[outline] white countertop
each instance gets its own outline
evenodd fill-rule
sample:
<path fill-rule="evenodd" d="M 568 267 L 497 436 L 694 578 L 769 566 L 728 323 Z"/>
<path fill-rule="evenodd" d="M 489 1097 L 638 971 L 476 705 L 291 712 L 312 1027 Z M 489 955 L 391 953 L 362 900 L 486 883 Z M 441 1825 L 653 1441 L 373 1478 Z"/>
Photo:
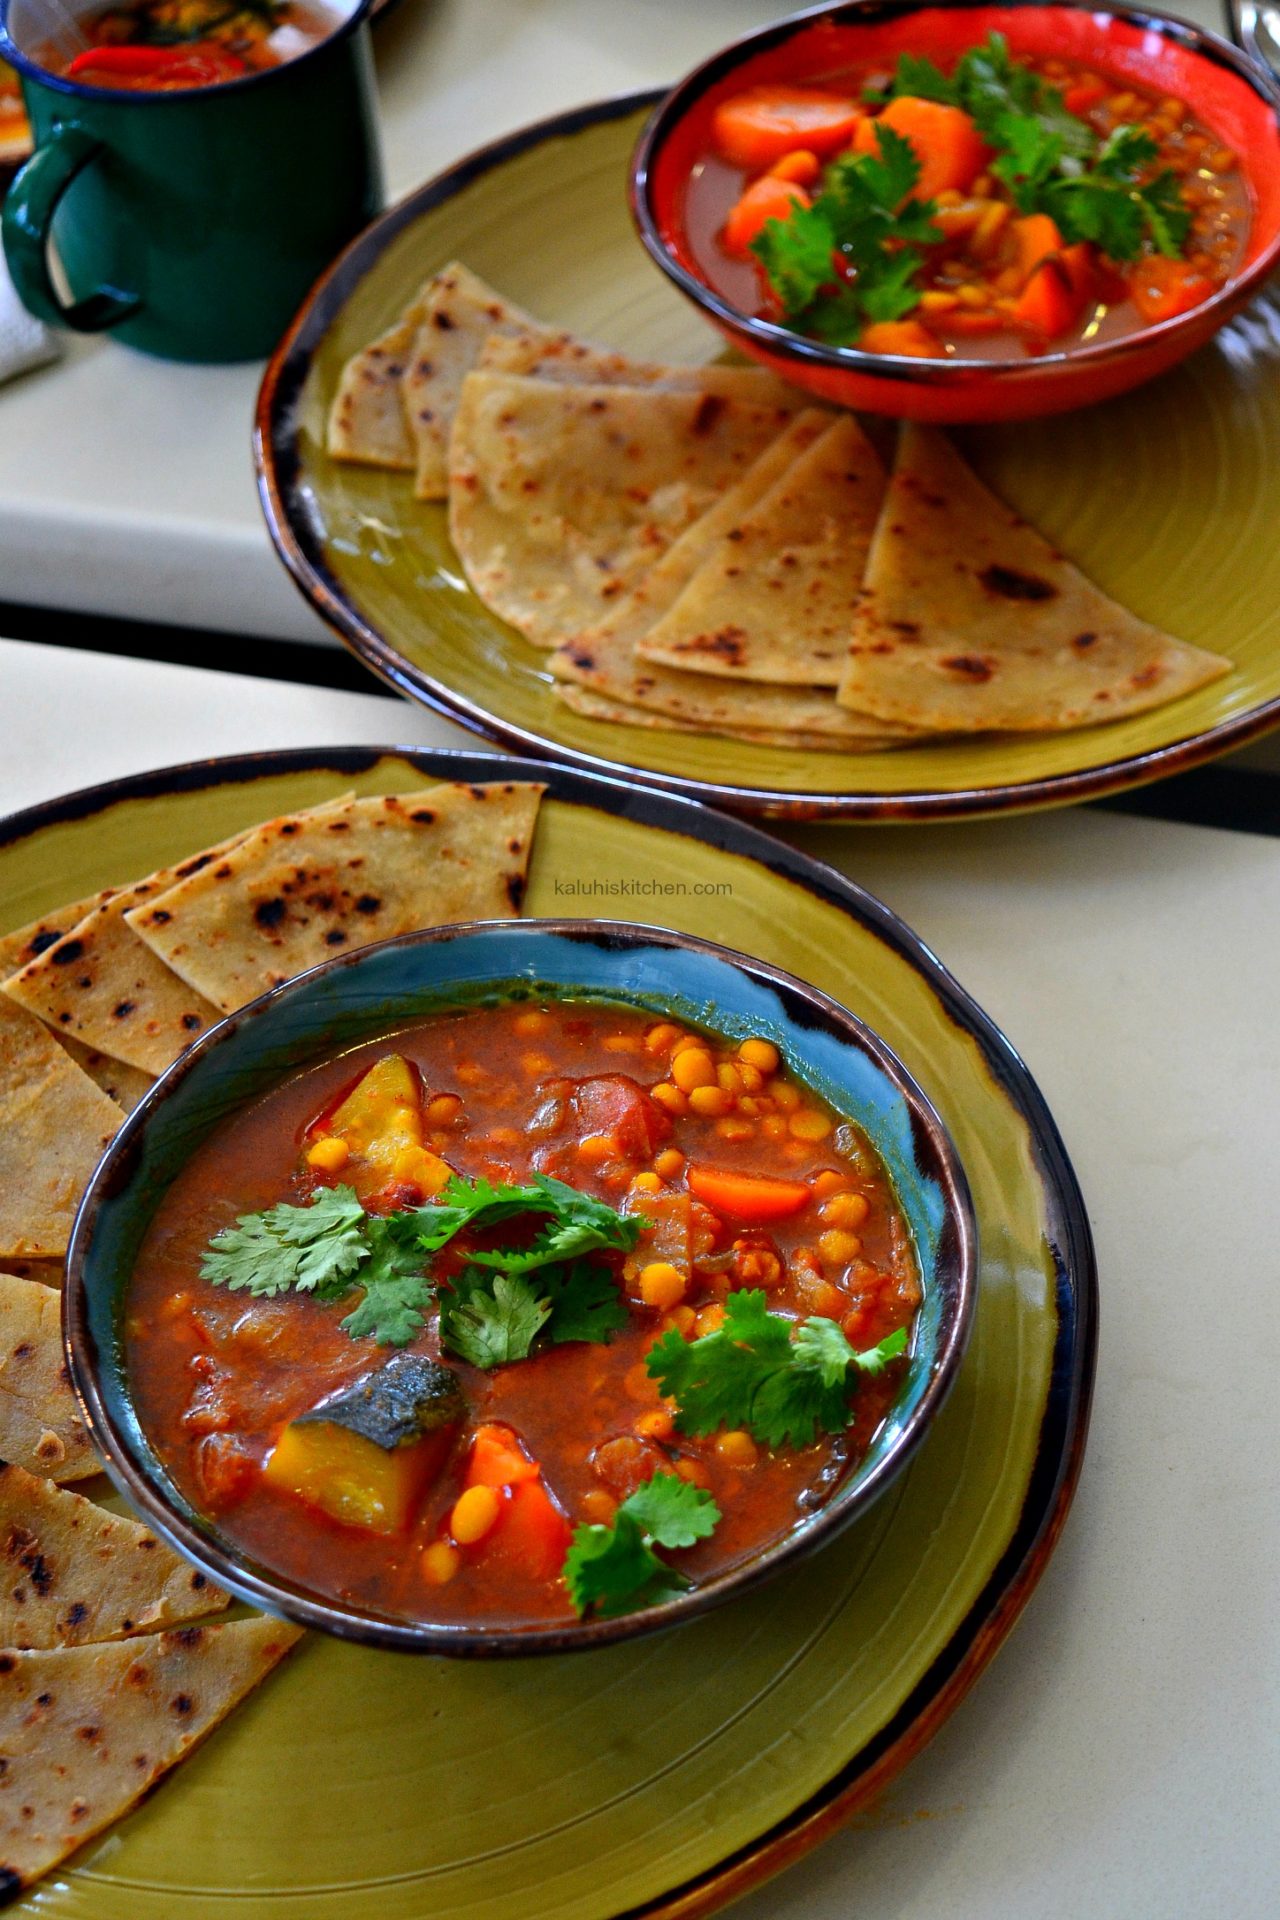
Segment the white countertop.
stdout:
<path fill-rule="evenodd" d="M 156 361 L 100 338 L 70 337 L 64 361 L 0 387 L 0 597 L 7 601 L 289 639 L 333 640 L 328 630 L 291 585 L 268 542 L 254 487 L 249 439 L 260 365 L 200 368 Z M 776 0 L 404 0 L 375 30 L 389 196 L 396 199 L 472 149 L 528 122 L 602 96 L 669 83 L 720 45 L 791 10 Z M 1172 9 L 1221 30 L 1221 0 L 1173 0 Z"/>
<path fill-rule="evenodd" d="M 794 836 L 898 909 L 1003 1027 L 1038 1079 L 1067 1140 L 1095 1226 L 1102 1286 L 1101 1348 L 1092 1429 L 1081 1484 L 1062 1542 L 1013 1636 L 965 1703 L 871 1813 L 733 1911 L 744 1920 L 963 1920 L 1199 1920 L 1270 1920 L 1280 1909 L 1280 1661 L 1276 1385 L 1280 1364 L 1276 1168 L 1280 1163 L 1280 1032 L 1275 1013 L 1280 914 L 1280 841 L 1077 810 L 999 822 L 924 829 L 823 830 Z M 468 737 L 426 712 L 390 700 L 0 641 L 0 698 L 11 722 L 0 767 L 0 811 L 86 784 L 204 754 L 338 742 L 468 745 Z"/>

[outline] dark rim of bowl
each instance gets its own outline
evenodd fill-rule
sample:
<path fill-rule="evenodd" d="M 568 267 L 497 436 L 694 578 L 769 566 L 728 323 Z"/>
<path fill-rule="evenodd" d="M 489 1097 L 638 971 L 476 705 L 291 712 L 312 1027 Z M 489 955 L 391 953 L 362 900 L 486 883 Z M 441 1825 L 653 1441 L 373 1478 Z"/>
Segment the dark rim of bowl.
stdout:
<path fill-rule="evenodd" d="M 946 1127 L 925 1094 L 893 1051 L 866 1023 L 827 994 L 768 962 L 675 930 L 628 922 L 533 918 L 463 923 L 406 934 L 327 960 L 251 1001 L 207 1030 L 166 1070 L 112 1140 L 88 1185 L 75 1218 L 67 1259 L 64 1336 L 74 1386 L 90 1431 L 116 1483 L 171 1545 L 238 1597 L 344 1639 L 405 1651 L 466 1656 L 525 1656 L 582 1650 L 673 1627 L 753 1589 L 830 1540 L 869 1508 L 913 1456 L 953 1385 L 970 1333 L 976 1300 L 977 1230 L 967 1179 Z M 449 946 L 460 940 L 526 937 L 550 937 L 616 950 L 655 946 L 709 956 L 777 993 L 790 1023 L 797 1026 L 796 1001 L 814 1024 L 867 1054 L 907 1102 L 916 1159 L 932 1158 L 945 1207 L 939 1257 L 955 1262 L 955 1301 L 919 1401 L 898 1439 L 841 1508 L 838 1494 L 792 1530 L 724 1574 L 658 1605 L 612 1618 L 519 1628 L 403 1621 L 361 1611 L 301 1587 L 255 1561 L 247 1567 L 233 1542 L 208 1535 L 175 1508 L 117 1423 L 100 1382 L 101 1357 L 89 1325 L 85 1272 L 99 1209 L 130 1179 L 145 1129 L 177 1088 L 240 1029 L 270 1015 L 277 1004 L 306 998 L 318 981 L 361 969 L 374 955 Z M 503 973 L 494 977 L 495 988 L 520 985 L 521 976 Z"/>
<path fill-rule="evenodd" d="M 740 815 L 791 821 L 938 821 L 1017 813 L 1125 791 L 1197 766 L 1265 734 L 1280 721 L 1280 695 L 1194 733 L 1124 757 L 1009 784 L 879 791 L 857 786 L 810 791 L 741 785 L 655 769 L 581 749 L 500 717 L 409 660 L 366 619 L 327 567 L 322 543 L 300 501 L 301 462 L 296 423 L 297 405 L 315 354 L 355 288 L 397 235 L 483 175 L 540 145 L 651 109 L 667 95 L 652 89 L 605 99 L 534 122 L 473 152 L 388 208 L 345 248 L 312 286 L 266 366 L 256 403 L 253 450 L 260 504 L 276 552 L 299 593 L 356 657 L 391 689 L 499 744 L 548 762 L 541 775 L 560 765 L 593 780 L 644 786 L 673 800 L 701 803 Z"/>
<path fill-rule="evenodd" d="M 1024 361 L 952 358 L 937 361 L 830 346 L 733 306 L 703 279 L 676 260 L 663 239 L 651 203 L 651 174 L 660 150 L 682 118 L 709 87 L 730 74 L 746 58 L 781 44 L 825 18 L 851 25 L 909 15 L 937 6 L 939 0 L 847 0 L 846 4 L 816 6 L 737 40 L 695 69 L 662 100 L 642 132 L 635 151 L 629 187 L 631 211 L 643 246 L 663 272 L 692 300 L 730 328 L 780 355 L 825 368 L 942 387 L 978 378 L 997 379 L 1006 386 L 1040 377 L 1046 369 L 1105 365 L 1199 325 L 1216 313 L 1225 320 L 1267 280 L 1280 258 L 1280 231 L 1251 265 L 1236 274 L 1213 296 L 1189 311 L 1104 342 L 1042 354 Z M 950 10 L 1078 10 L 1100 20 L 1124 20 L 1180 44 L 1210 63 L 1227 68 L 1247 84 L 1272 111 L 1280 132 L 1280 82 L 1220 35 L 1182 19 L 1123 4 L 1090 5 L 1088 0 L 948 0 Z M 1250 166 L 1246 157 L 1241 164 L 1247 180 Z"/>
<path fill-rule="evenodd" d="M 21 49 L 8 32 L 8 18 L 15 0 L 0 0 L 0 57 L 32 81 L 73 98 L 84 97 L 98 101 L 125 102 L 146 101 L 156 106 L 232 94 L 274 79 L 287 70 L 297 70 L 358 30 L 377 8 L 377 0 L 357 0 L 350 14 L 320 41 L 277 66 L 201 86 L 159 90 L 109 88 L 86 83 L 49 71 Z"/>

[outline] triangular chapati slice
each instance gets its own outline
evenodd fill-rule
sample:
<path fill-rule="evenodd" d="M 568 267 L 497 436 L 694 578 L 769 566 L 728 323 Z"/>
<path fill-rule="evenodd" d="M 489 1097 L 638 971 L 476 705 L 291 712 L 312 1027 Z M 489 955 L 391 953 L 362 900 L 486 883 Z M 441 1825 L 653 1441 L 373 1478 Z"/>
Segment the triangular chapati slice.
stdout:
<path fill-rule="evenodd" d="M 555 698 L 571 710 L 589 719 L 644 729 L 706 735 L 711 732 L 751 744 L 795 750 L 840 752 L 857 750 L 841 740 L 820 735 L 780 730 L 738 728 L 722 723 L 713 728 L 678 719 L 596 694 L 586 687 L 570 682 L 557 682 L 552 690 Z M 884 742 L 874 741 L 867 744 L 879 746 Z"/>
<path fill-rule="evenodd" d="M 784 476 L 718 541 L 674 604 L 635 645 L 638 659 L 736 680 L 834 689 L 840 682 L 868 551 L 885 491 L 884 465 L 852 415 L 836 418 L 819 440 L 799 454 Z"/>
<path fill-rule="evenodd" d="M 1152 708 L 1204 685 L 1230 670 L 1229 661 L 1168 636 L 1119 606 L 984 486 L 938 430 L 906 423 L 870 558 L 838 700 L 855 713 L 947 732 L 1058 730 L 1101 722 Z"/>
<path fill-rule="evenodd" d="M 272 821 L 252 831 L 226 856 L 133 913 L 130 924 L 160 959 L 226 1012 L 324 959 L 400 933 L 472 919 L 507 918 L 519 912 L 541 792 L 537 784 L 501 782 L 484 785 L 444 784 L 405 795 L 369 798 Z"/>
<path fill-rule="evenodd" d="M 816 410 L 797 415 L 711 508 L 680 537 L 603 618 L 573 634 L 550 657 L 556 679 L 579 686 L 602 699 L 651 714 L 654 728 L 677 720 L 693 730 L 737 737 L 791 736 L 788 745 L 813 735 L 841 750 L 858 752 L 915 738 L 908 730 L 857 719 L 841 711 L 829 692 L 734 682 L 638 661 L 634 645 L 676 601 L 708 553 L 786 472 L 794 459 L 826 430 L 829 416 Z"/>
<path fill-rule="evenodd" d="M 181 1559 L 136 1519 L 111 1513 L 77 1493 L 0 1460 L 0 1647 L 27 1649 L 113 1640 L 199 1618 L 228 1606 L 231 1597 Z"/>
<path fill-rule="evenodd" d="M 216 1009 L 161 963 L 129 927 L 126 915 L 183 879 L 218 861 L 242 837 L 237 835 L 113 892 L 72 930 L 3 984 L 4 992 L 41 1018 L 58 1033 L 152 1075 L 160 1074 L 192 1040 L 219 1017 Z"/>
<path fill-rule="evenodd" d="M 805 395 L 760 368 L 712 363 L 696 366 L 639 361 L 617 350 L 599 347 L 568 333 L 549 333 L 545 328 L 517 328 L 489 335 L 476 362 L 476 371 L 494 371 L 573 384 L 648 386 L 678 391 L 692 390 L 798 411 L 810 403 Z"/>
<path fill-rule="evenodd" d="M 416 445 L 409 428 L 402 397 L 402 383 L 411 359 L 431 283 L 427 284 L 391 328 L 357 353 L 344 365 L 326 423 L 328 455 L 338 460 L 412 472 L 416 465 Z"/>
<path fill-rule="evenodd" d="M 64 1360 L 61 1332 L 61 1294 L 44 1285 L 0 1271 L 0 1459 L 57 1482 L 83 1479 L 99 1472 L 98 1462 L 80 1417 Z"/>
<path fill-rule="evenodd" d="M 54 1036 L 70 1055 L 72 1059 L 95 1083 L 98 1087 L 126 1113 L 131 1112 L 154 1084 L 156 1076 L 85 1045 L 66 1032 Z"/>
<path fill-rule="evenodd" d="M 0 1895 L 11 1898 L 130 1809 L 258 1684 L 300 1637 L 300 1629 L 269 1617 L 258 1617 L 153 1634 L 134 1640 L 25 1652 L 0 1652 L 0 1749 L 6 1761 L 0 1805 Z"/>
<path fill-rule="evenodd" d="M 89 1176 L 125 1117 L 122 1110 L 85 1075 L 37 1017 L 0 994 L 0 1257 L 53 1258 L 66 1251 L 71 1223 Z"/>
<path fill-rule="evenodd" d="M 96 908 L 110 898 L 115 890 L 109 888 L 58 909 L 0 937 L 0 981 L 18 971 L 68 933 Z"/>
<path fill-rule="evenodd" d="M 496 373 L 472 373 L 464 383 L 450 450 L 450 534 L 470 583 L 487 606 L 543 648 L 596 622 L 749 467 L 792 417 L 787 410 L 699 392 L 613 386 L 569 385 Z"/>
<path fill-rule="evenodd" d="M 510 329 L 551 339 L 556 336 L 457 261 L 437 274 L 424 291 L 423 309 L 400 387 L 402 408 L 415 457 L 415 496 L 425 500 L 444 500 L 448 491 L 448 451 L 450 435 L 464 380 L 474 366 L 488 338 L 497 331 Z"/>

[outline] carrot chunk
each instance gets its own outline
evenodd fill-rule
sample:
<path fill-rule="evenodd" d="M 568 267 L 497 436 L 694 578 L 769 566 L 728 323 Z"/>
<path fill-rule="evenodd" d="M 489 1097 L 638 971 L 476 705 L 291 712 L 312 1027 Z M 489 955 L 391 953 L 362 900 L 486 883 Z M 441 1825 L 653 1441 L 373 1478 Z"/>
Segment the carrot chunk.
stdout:
<path fill-rule="evenodd" d="M 970 116 L 958 107 L 903 94 L 890 102 L 879 116 L 877 123 L 892 129 L 911 143 L 921 167 L 921 177 L 913 191 L 917 199 L 930 199 L 946 189 L 967 192 L 987 164 L 990 151 Z"/>
<path fill-rule="evenodd" d="M 703 1166 L 690 1166 L 687 1176 L 688 1188 L 695 1198 L 727 1218 L 751 1224 L 756 1224 L 783 1218 L 800 1211 L 812 1197 L 806 1182 L 744 1174 L 734 1171 Z"/>
<path fill-rule="evenodd" d="M 1063 250 L 1062 236 L 1054 220 L 1045 213 L 1035 213 L 1013 219 L 1009 225 L 1016 252 L 1016 265 L 1024 287 L 1044 261 L 1060 255 Z"/>
<path fill-rule="evenodd" d="M 514 1486 L 490 1537 L 494 1551 L 515 1564 L 521 1572 L 533 1579 L 551 1579 L 559 1572 L 570 1543 L 571 1529 L 540 1481 L 528 1480 Z"/>
<path fill-rule="evenodd" d="M 726 160 L 751 172 L 760 172 L 798 147 L 822 156 L 833 153 L 847 144 L 863 112 L 847 97 L 804 86 L 758 85 L 722 101 L 713 115 L 712 135 L 715 148 Z"/>
<path fill-rule="evenodd" d="M 1011 317 L 1015 324 L 1046 339 L 1054 339 L 1069 331 L 1078 321 L 1083 303 L 1061 258 L 1055 255 L 1047 258 L 1035 269 L 1013 307 Z"/>
<path fill-rule="evenodd" d="M 1128 292 L 1142 320 L 1153 323 L 1169 319 L 1188 311 L 1210 297 L 1214 291 L 1213 283 L 1185 261 L 1160 255 L 1153 255 L 1140 263 L 1130 276 Z"/>
<path fill-rule="evenodd" d="M 861 349 L 868 352 L 922 357 L 936 357 L 941 350 L 938 342 L 920 322 L 911 319 L 873 323 L 864 328 L 857 343 Z"/>
<path fill-rule="evenodd" d="M 813 151 L 805 149 L 795 149 L 770 166 L 769 175 L 774 178 L 792 182 L 806 188 L 814 184 L 821 177 L 822 163 Z"/>
<path fill-rule="evenodd" d="M 809 206 L 810 198 L 800 185 L 767 173 L 752 183 L 728 214 L 723 233 L 723 241 L 727 251 L 746 255 L 753 240 L 770 219 L 786 220 L 795 206 Z"/>

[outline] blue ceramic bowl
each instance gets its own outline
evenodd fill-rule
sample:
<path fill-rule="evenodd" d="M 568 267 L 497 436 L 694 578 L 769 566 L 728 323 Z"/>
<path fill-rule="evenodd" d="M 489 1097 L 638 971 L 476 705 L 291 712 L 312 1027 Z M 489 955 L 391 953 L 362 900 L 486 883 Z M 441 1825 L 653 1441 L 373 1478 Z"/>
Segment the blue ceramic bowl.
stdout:
<path fill-rule="evenodd" d="M 169 1069 L 119 1131 L 88 1187 L 72 1233 L 65 1294 L 65 1331 L 70 1369 L 88 1426 L 113 1478 L 159 1533 L 211 1578 L 246 1600 L 340 1636 L 394 1648 L 457 1655 L 523 1654 L 597 1646 L 677 1623 L 756 1585 L 862 1516 L 911 1457 L 950 1388 L 966 1344 L 975 1300 L 977 1241 L 967 1181 L 940 1118 L 897 1058 L 860 1020 L 824 995 L 777 968 L 679 933 L 622 923 L 527 920 L 423 931 L 339 957 L 263 996 L 210 1029 Z M 136 1416 L 123 1354 L 122 1310 L 136 1254 L 164 1192 L 187 1160 L 226 1118 L 314 1060 L 447 1008 L 538 996 L 603 999 L 706 1026 L 726 1036 L 766 1035 L 776 1041 L 792 1073 L 865 1131 L 882 1158 L 912 1231 L 924 1297 L 901 1393 L 866 1455 L 825 1504 L 759 1553 L 685 1595 L 617 1619 L 511 1628 L 416 1623 L 390 1618 L 308 1590 L 252 1558 L 188 1503 L 153 1452 Z"/>

